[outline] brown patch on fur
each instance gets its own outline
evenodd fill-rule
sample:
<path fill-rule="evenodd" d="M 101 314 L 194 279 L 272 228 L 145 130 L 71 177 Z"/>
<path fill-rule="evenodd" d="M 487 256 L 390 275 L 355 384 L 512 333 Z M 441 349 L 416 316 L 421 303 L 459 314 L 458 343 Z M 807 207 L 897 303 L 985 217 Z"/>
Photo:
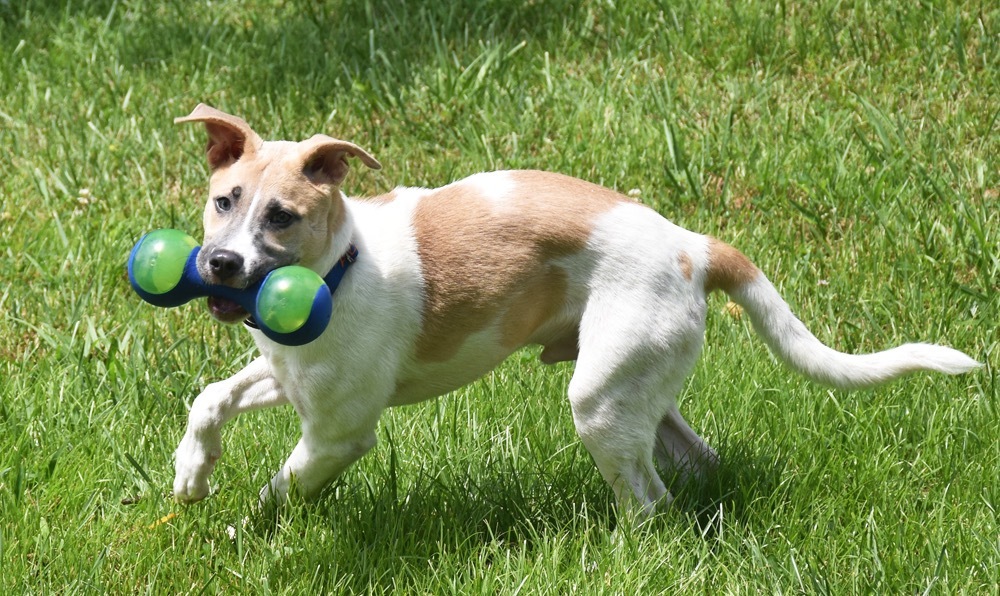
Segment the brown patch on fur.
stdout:
<path fill-rule="evenodd" d="M 531 171 L 507 172 L 512 187 L 508 195 L 495 201 L 481 195 L 481 188 L 474 183 L 459 182 L 431 192 L 416 204 L 413 221 L 425 285 L 422 331 L 415 350 L 420 361 L 445 362 L 457 353 L 466 337 L 499 319 L 502 341 L 513 350 L 533 340 L 532 334 L 562 309 L 567 283 L 565 271 L 551 265 L 551 260 L 583 250 L 590 235 L 595 217 L 628 199 L 611 190 L 563 175 Z"/>
<path fill-rule="evenodd" d="M 568 277 L 565 271 L 559 267 L 549 266 L 542 274 L 527 281 L 523 288 L 514 296 L 500 322 L 501 341 L 506 348 L 515 349 L 526 344 L 535 332 L 548 320 L 558 314 L 564 303 L 568 284 Z"/>
<path fill-rule="evenodd" d="M 691 281 L 693 273 L 693 263 L 688 253 L 681 251 L 678 256 L 678 263 L 685 280 Z"/>
<path fill-rule="evenodd" d="M 710 292 L 720 289 L 727 293 L 731 293 L 735 289 L 754 280 L 759 274 L 758 268 L 742 253 L 733 247 L 714 238 L 710 238 L 708 246 L 709 255 L 705 283 L 706 292 Z"/>

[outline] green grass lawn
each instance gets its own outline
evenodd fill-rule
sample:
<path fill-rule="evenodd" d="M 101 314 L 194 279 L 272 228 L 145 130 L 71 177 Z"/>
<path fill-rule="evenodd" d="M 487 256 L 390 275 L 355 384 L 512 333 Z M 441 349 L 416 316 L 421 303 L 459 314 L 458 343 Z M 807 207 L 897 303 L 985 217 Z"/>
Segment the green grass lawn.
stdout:
<path fill-rule="evenodd" d="M 1000 435 L 997 370 L 1000 360 L 1000 10 L 993 2 L 522 1 L 91 1 L 14 0 L 0 7 L 0 593 L 106 592 L 399 593 L 996 593 L 1000 579 Z M 175 227 L 198 233 L 207 180 L 201 127 L 172 125 L 201 101 L 243 116 L 267 138 L 301 139 L 319 131 L 356 142 L 383 162 L 380 173 L 355 169 L 344 190 L 360 196 L 406 185 L 439 185 L 470 173 L 497 168 L 542 168 L 574 175 L 632 194 L 680 225 L 717 236 L 741 248 L 763 269 L 820 339 L 846 351 L 869 351 L 914 340 L 951 344 L 987 364 L 982 370 L 958 378 L 918 375 L 874 391 L 849 394 L 812 385 L 779 366 L 743 321 L 726 314 L 721 294 L 710 303 L 706 350 L 682 397 L 682 412 L 722 455 L 721 472 L 701 485 L 676 486 L 677 504 L 640 530 L 619 524 L 611 495 L 576 436 L 564 394 L 573 366 L 542 367 L 535 351 L 520 352 L 488 377 L 437 401 L 387 412 L 379 431 L 380 444 L 315 503 L 292 505 L 275 520 L 252 514 L 258 491 L 297 440 L 297 420 L 290 408 L 246 415 L 228 427 L 211 498 L 187 508 L 172 502 L 173 451 L 182 434 L 188 405 L 205 384 L 233 373 L 255 355 L 248 333 L 213 323 L 200 304 L 167 311 L 142 304 L 128 287 L 123 264 L 134 241 L 150 228 Z"/>

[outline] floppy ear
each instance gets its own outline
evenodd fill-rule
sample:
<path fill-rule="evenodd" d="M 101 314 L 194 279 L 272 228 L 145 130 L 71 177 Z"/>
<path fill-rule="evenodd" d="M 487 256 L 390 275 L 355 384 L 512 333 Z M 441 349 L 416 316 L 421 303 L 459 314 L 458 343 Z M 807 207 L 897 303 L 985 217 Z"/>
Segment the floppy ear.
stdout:
<path fill-rule="evenodd" d="M 302 172 L 313 184 L 330 184 L 339 186 L 345 178 L 349 168 L 346 157 L 350 156 L 358 158 L 368 167 L 376 170 L 381 169 L 381 164 L 370 154 L 356 145 L 324 135 L 316 135 L 302 143 Z"/>
<path fill-rule="evenodd" d="M 236 161 L 246 153 L 252 154 L 262 142 L 260 138 L 243 119 L 228 114 L 204 104 L 198 104 L 191 114 L 185 117 L 175 118 L 174 123 L 199 122 L 204 122 L 209 137 L 206 149 L 206 154 L 209 165 L 213 171 Z"/>

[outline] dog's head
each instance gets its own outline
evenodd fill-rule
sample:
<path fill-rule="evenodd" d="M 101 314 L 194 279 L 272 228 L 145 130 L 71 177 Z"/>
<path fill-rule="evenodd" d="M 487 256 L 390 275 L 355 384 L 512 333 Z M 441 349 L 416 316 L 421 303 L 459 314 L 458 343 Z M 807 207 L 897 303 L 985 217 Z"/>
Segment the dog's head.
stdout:
<path fill-rule="evenodd" d="M 204 215 L 204 239 L 197 266 L 206 282 L 246 288 L 278 267 L 295 264 L 313 268 L 329 257 L 332 240 L 346 218 L 340 186 L 348 171 L 347 156 L 357 157 L 368 167 L 378 170 L 381 166 L 375 158 L 354 144 L 318 134 L 303 142 L 264 141 L 241 119 L 200 103 L 189 116 L 175 119 L 177 123 L 202 122 L 208 133 L 206 154 L 211 173 L 208 200 Z M 218 320 L 237 323 L 248 315 L 239 306 L 222 299 L 209 299 L 209 309 Z"/>

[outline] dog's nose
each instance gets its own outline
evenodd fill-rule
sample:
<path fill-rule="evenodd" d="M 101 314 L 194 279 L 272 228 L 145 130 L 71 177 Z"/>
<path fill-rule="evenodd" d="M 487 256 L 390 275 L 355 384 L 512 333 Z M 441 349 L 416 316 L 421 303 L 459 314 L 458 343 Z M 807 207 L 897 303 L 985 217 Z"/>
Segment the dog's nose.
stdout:
<path fill-rule="evenodd" d="M 211 254 L 208 261 L 209 267 L 213 275 L 221 281 L 227 280 L 242 270 L 244 261 L 242 256 L 232 251 L 224 249 L 216 249 Z"/>

